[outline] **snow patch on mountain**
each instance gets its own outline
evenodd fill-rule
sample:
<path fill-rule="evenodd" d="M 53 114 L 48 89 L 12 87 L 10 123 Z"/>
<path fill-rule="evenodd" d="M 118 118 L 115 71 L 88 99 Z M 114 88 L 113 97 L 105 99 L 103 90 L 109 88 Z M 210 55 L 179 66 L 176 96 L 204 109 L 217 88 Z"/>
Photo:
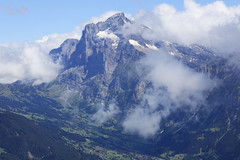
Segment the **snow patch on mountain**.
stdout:
<path fill-rule="evenodd" d="M 146 43 L 145 44 L 149 49 L 157 51 L 159 49 L 154 45 L 150 45 Z"/>
<path fill-rule="evenodd" d="M 176 54 L 173 52 L 167 52 L 172 56 L 174 56 Z"/>
<path fill-rule="evenodd" d="M 113 33 L 109 31 L 109 29 L 102 31 L 100 31 L 97 33 L 97 37 L 100 38 L 104 39 L 108 38 L 112 40 L 113 40 L 112 46 L 115 48 L 117 48 L 120 38 L 116 35 Z"/>
<path fill-rule="evenodd" d="M 119 41 L 119 37 L 113 33 L 109 33 L 109 31 L 107 30 L 103 31 L 99 31 L 97 34 L 98 37 L 101 38 L 108 38 L 113 40 L 114 41 Z"/>
<path fill-rule="evenodd" d="M 118 41 L 116 41 L 111 45 L 116 48 L 118 47 Z"/>
<path fill-rule="evenodd" d="M 129 43 L 134 46 L 138 47 L 142 47 L 137 41 L 130 39 L 129 38 Z"/>

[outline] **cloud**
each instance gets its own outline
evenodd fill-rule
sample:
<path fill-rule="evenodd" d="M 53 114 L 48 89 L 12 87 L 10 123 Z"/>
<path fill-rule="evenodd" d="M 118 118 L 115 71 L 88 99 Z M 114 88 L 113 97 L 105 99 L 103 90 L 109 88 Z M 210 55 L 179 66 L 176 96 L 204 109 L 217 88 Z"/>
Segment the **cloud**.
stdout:
<path fill-rule="evenodd" d="M 0 5 L 0 9 L 7 11 L 8 15 L 12 16 L 19 15 L 23 15 L 29 10 L 27 8 L 23 6 L 20 8 L 14 8 L 11 6 L 6 6 Z"/>
<path fill-rule="evenodd" d="M 216 54 L 228 57 L 231 55 L 239 56 L 240 46 L 239 47 L 240 35 L 240 5 L 229 7 L 225 5 L 223 1 L 218 1 L 205 5 L 201 5 L 192 0 L 184 0 L 184 11 L 178 11 L 175 7 L 168 4 L 161 4 L 157 6 L 150 12 L 141 9 L 137 14 L 129 16 L 137 23 L 133 24 L 127 24 L 120 33 L 127 34 L 140 34 L 144 38 L 154 42 L 159 41 L 167 41 L 184 45 L 199 44 L 214 50 Z M 145 58 L 141 60 L 138 66 L 141 77 L 145 77 L 145 82 L 150 82 L 151 86 L 146 89 L 140 104 L 133 107 L 128 113 L 122 124 L 125 132 L 137 134 L 145 138 L 153 136 L 160 130 L 160 126 L 162 119 L 168 116 L 174 111 L 180 108 L 192 112 L 199 106 L 204 104 L 207 92 L 217 85 L 215 82 L 202 73 L 197 73 L 180 62 L 170 57 L 164 50 L 159 53 L 151 54 L 147 54 Z M 142 28 L 142 25 L 147 26 Z"/>
<path fill-rule="evenodd" d="M 161 116 L 160 114 L 156 112 L 152 112 L 150 109 L 142 107 L 138 107 L 135 109 L 131 110 L 131 111 L 123 123 L 123 127 L 125 131 L 133 134 L 137 134 L 144 138 L 147 138 L 152 136 L 160 129 L 159 124 L 161 120 Z"/>
<path fill-rule="evenodd" d="M 91 117 L 92 120 L 99 124 L 101 124 L 105 122 L 114 116 L 119 113 L 119 109 L 115 103 L 113 102 L 112 101 L 109 105 L 105 105 L 101 103 L 96 106 L 98 109 L 96 113 Z"/>
<path fill-rule="evenodd" d="M 206 5 L 201 5 L 192 0 L 184 0 L 184 11 L 177 11 L 175 7 L 167 4 L 161 4 L 155 7 L 152 12 L 148 12 L 143 10 L 132 16 L 134 20 L 141 24 L 145 25 L 151 28 L 151 32 L 147 31 L 143 33 L 145 38 L 152 40 L 163 40 L 177 43 L 187 45 L 194 44 L 198 44 L 203 45 L 210 48 L 222 53 L 232 53 L 239 52 L 240 47 L 238 43 L 240 39 L 240 5 L 236 6 L 229 7 L 225 5 L 223 1 L 217 1 L 213 3 Z"/>
<path fill-rule="evenodd" d="M 14 43 L 2 45 L 0 45 L 0 79 L 0 83 L 10 83 L 14 82 L 18 80 L 26 81 L 30 81 L 34 83 L 35 84 L 39 84 L 45 82 L 49 82 L 54 79 L 57 75 L 59 68 L 60 70 L 60 65 L 56 64 L 54 64 L 48 55 L 42 52 L 37 44 L 31 44 L 27 42 L 25 42 L 22 44 Z"/>
<path fill-rule="evenodd" d="M 198 73 L 189 68 L 180 62 L 172 58 L 169 54 L 164 51 L 161 51 L 157 53 L 151 53 L 141 60 L 138 65 L 141 77 L 145 77 L 145 81 L 151 82 L 152 87 L 146 89 L 145 94 L 143 95 L 141 103 L 129 112 L 126 118 L 123 123 L 123 127 L 125 132 L 134 133 L 146 138 L 150 137 L 155 135 L 160 128 L 160 123 L 162 119 L 170 115 L 171 112 L 179 108 L 187 107 L 189 111 L 194 111 L 197 106 L 204 104 L 206 95 L 204 95 L 205 92 L 210 90 L 215 86 L 215 82 L 211 80 L 205 75 L 202 73 Z"/>
<path fill-rule="evenodd" d="M 52 60 L 48 55 L 51 50 L 60 46 L 63 41 L 70 38 L 80 39 L 82 27 L 76 27 L 73 32 L 69 33 L 61 34 L 54 34 L 45 36 L 41 39 L 31 43 L 27 42 L 20 43 L 16 43 L 0 44 L 0 83 L 12 83 L 18 80 L 25 81 L 29 81 L 35 83 L 33 84 L 38 84 L 51 81 L 55 79 L 59 72 L 61 66 L 52 62 Z"/>
<path fill-rule="evenodd" d="M 75 28 L 73 32 L 69 33 L 59 34 L 55 33 L 50 35 L 44 36 L 39 40 L 35 40 L 37 41 L 33 43 L 37 44 L 40 47 L 43 52 L 48 53 L 53 49 L 59 47 L 65 40 L 70 38 L 73 39 L 80 39 L 82 30 L 82 28 L 78 26 L 78 27 Z"/>

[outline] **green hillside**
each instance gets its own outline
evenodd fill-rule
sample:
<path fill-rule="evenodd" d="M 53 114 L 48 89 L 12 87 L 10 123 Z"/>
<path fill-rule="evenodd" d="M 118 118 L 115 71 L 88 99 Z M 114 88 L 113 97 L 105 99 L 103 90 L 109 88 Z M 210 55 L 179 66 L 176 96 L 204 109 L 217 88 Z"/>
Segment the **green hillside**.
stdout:
<path fill-rule="evenodd" d="M 97 157 L 85 154 L 80 151 L 77 151 L 70 146 L 66 145 L 64 141 L 60 138 L 59 132 L 54 132 L 58 130 L 53 128 L 49 129 L 46 129 L 47 127 L 34 122 L 22 116 L 11 113 L 5 112 L 0 114 L 0 159 L 5 160 L 23 160 L 32 159 L 39 160 L 37 159 L 48 160 L 66 160 L 93 159 L 97 159 Z"/>

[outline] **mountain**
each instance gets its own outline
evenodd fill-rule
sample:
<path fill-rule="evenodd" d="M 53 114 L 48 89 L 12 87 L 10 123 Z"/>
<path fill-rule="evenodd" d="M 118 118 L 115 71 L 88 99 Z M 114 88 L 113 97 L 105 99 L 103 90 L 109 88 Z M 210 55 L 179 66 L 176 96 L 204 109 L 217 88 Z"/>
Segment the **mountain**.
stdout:
<path fill-rule="evenodd" d="M 237 64 L 230 61 L 204 46 L 198 45 L 185 46 L 165 41 L 153 41 L 145 37 L 143 33 L 154 34 L 153 30 L 145 26 L 140 25 L 128 19 L 123 13 L 117 13 L 105 21 L 86 25 L 80 40 L 68 39 L 58 48 L 52 50 L 49 54 L 55 63 L 62 63 L 62 69 L 56 79 L 52 82 L 35 86 L 29 84 L 15 83 L 7 85 L 0 85 L 0 96 L 1 110 L 14 112 L 25 116 L 36 122 L 55 126 L 59 131 L 64 141 L 76 149 L 88 153 L 93 153 L 104 159 L 239 159 L 240 132 L 239 125 L 240 119 L 239 104 L 239 68 Z"/>
<path fill-rule="evenodd" d="M 88 104 L 92 101 L 103 101 L 115 98 L 119 96 L 120 92 L 126 92 L 127 90 L 131 90 L 129 99 L 139 100 L 142 94 L 135 91 L 138 90 L 142 90 L 136 86 L 145 86 L 147 85 L 138 74 L 136 70 L 136 63 L 148 53 L 161 49 L 165 50 L 169 53 L 174 54 L 174 57 L 195 70 L 207 72 L 205 69 L 207 65 L 211 65 L 212 61 L 219 61 L 220 58 L 216 56 L 206 48 L 197 45 L 189 46 L 182 46 L 177 44 L 164 42 L 156 42 L 147 40 L 142 37 L 141 34 L 124 33 L 125 26 L 129 27 L 136 26 L 142 30 L 150 30 L 144 26 L 138 26 L 133 22 L 125 17 L 124 13 L 119 13 L 107 19 L 105 22 L 100 22 L 96 24 L 89 24 L 85 26 L 80 40 L 77 44 L 71 40 L 67 40 L 57 49 L 52 50 L 49 54 L 53 57 L 54 61 L 62 61 L 64 68 L 57 78 L 57 83 L 55 87 L 64 85 L 67 86 L 68 90 L 77 90 L 81 98 L 78 101 L 86 100 Z M 71 42 L 73 46 L 66 45 L 66 42 Z M 62 52 L 68 46 L 68 51 Z"/>
<path fill-rule="evenodd" d="M 212 79 L 219 79 L 221 85 L 208 92 L 207 101 L 207 105 L 199 106 L 196 111 L 188 113 L 180 109 L 174 112 L 162 122 L 164 127 L 162 128 L 163 134 L 158 133 L 157 140 L 157 146 L 154 147 L 154 153 L 158 153 L 170 148 L 180 153 L 186 153 L 191 152 L 196 157 L 215 155 L 211 158 L 220 158 L 222 153 L 219 149 L 221 145 L 227 145 L 227 143 L 222 144 L 218 142 L 221 136 L 227 140 L 230 129 L 226 129 L 228 122 L 237 120 L 239 115 L 233 110 L 238 108 L 239 102 L 237 98 L 238 90 L 237 82 L 239 69 L 233 64 L 229 63 L 225 58 L 218 56 L 212 51 L 202 46 L 196 45 L 188 46 L 184 46 L 174 43 L 166 42 L 162 41 L 156 42 L 144 39 L 141 34 L 125 34 L 123 30 L 125 26 L 135 27 L 136 24 L 125 17 L 123 13 L 119 13 L 108 19 L 104 22 L 86 25 L 81 38 L 75 50 L 67 61 L 62 73 L 60 73 L 53 87 L 58 88 L 63 85 L 68 89 L 59 95 L 61 97 L 66 93 L 72 92 L 75 95 L 65 99 L 72 106 L 76 106 L 81 110 L 88 110 L 88 114 L 93 114 L 96 103 L 106 103 L 114 99 L 116 103 L 119 107 L 123 116 L 117 116 L 118 124 L 122 122 L 125 116 L 134 104 L 138 104 L 146 90 L 151 86 L 151 82 L 146 81 L 137 71 L 136 64 L 150 52 L 161 50 L 165 50 L 173 57 L 198 73 L 203 73 Z M 192 141 L 202 141 L 193 145 L 190 141 L 182 136 L 191 137 Z M 199 119 L 203 122 L 193 120 L 192 116 Z M 144 30 L 150 30 L 148 27 L 140 26 Z M 236 145 L 239 145 L 239 140 L 235 138 Z M 205 133 L 208 138 L 201 138 Z M 205 145 L 209 147 L 204 151 Z M 174 122 L 170 127 L 169 122 Z M 196 130 L 196 128 L 201 127 L 201 130 Z M 233 112 L 231 116 L 229 112 Z M 236 117 L 234 119 L 229 117 Z M 236 126 L 231 127 L 236 128 Z"/>

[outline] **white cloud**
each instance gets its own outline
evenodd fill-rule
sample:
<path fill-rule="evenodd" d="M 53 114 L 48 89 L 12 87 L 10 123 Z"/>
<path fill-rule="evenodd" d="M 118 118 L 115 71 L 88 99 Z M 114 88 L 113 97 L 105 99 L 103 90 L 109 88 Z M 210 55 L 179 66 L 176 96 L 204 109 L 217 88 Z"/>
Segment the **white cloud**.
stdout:
<path fill-rule="evenodd" d="M 175 42 L 186 45 L 193 44 L 198 44 L 206 46 L 221 52 L 225 52 L 229 53 L 238 52 L 240 48 L 238 43 L 240 39 L 240 5 L 236 6 L 229 7 L 225 5 L 223 1 L 217 1 L 213 3 L 206 5 L 202 5 L 198 4 L 192 0 L 184 0 L 184 11 L 177 11 L 173 6 L 166 4 L 161 4 L 155 7 L 152 12 L 147 12 L 142 10 L 133 16 L 134 20 L 138 22 L 151 28 L 153 32 L 145 32 L 143 37 L 153 40 L 163 40 L 173 42 Z"/>
<path fill-rule="evenodd" d="M 124 131 L 132 133 L 136 133 L 141 136 L 145 138 L 155 135 L 160 128 L 160 124 L 161 120 L 169 115 L 173 111 L 181 107 L 188 107 L 188 111 L 194 111 L 198 105 L 204 104 L 205 100 L 204 92 L 212 89 L 215 85 L 214 81 L 210 80 L 207 76 L 202 73 L 198 73 L 190 69 L 180 62 L 172 58 L 168 53 L 163 51 L 159 51 L 158 53 L 150 53 L 146 55 L 146 57 L 142 59 L 138 65 L 141 77 L 145 77 L 145 81 L 151 82 L 152 88 L 147 89 L 144 94 L 141 101 L 140 105 L 137 105 L 136 108 L 130 111 L 127 116 L 123 123 Z"/>
<path fill-rule="evenodd" d="M 91 117 L 92 120 L 99 124 L 101 124 L 105 122 L 114 116 L 119 113 L 119 109 L 115 103 L 113 102 L 112 102 L 107 106 L 103 104 L 99 104 L 96 106 L 98 109 L 96 113 Z"/>
<path fill-rule="evenodd" d="M 39 84 L 45 82 L 49 82 L 55 79 L 61 67 L 59 64 L 54 64 L 48 54 L 53 49 L 59 47 L 64 40 L 71 38 L 80 39 L 81 33 L 81 27 L 76 27 L 74 31 L 70 33 L 60 34 L 54 34 L 45 36 L 41 39 L 31 43 L 27 42 L 20 43 L 16 43 L 0 44 L 0 83 L 11 83 L 17 81 L 17 80 L 34 82 L 34 84 Z"/>
<path fill-rule="evenodd" d="M 25 42 L 22 44 L 14 43 L 10 44 L 0 45 L 0 79 L 0 83 L 10 83 L 14 82 L 18 80 L 27 81 L 33 81 L 35 85 L 41 83 L 45 82 L 49 82 L 54 79 L 57 75 L 58 71 L 61 67 L 57 64 L 54 64 L 48 55 L 42 52 L 41 53 L 40 47 L 36 44 L 31 44 L 27 42 Z"/>
<path fill-rule="evenodd" d="M 138 107 L 135 109 L 130 111 L 127 117 L 123 123 L 123 127 L 125 132 L 128 132 L 133 134 L 137 134 L 145 138 L 147 138 L 155 135 L 155 133 L 159 130 L 160 126 L 159 124 L 161 120 L 161 117 L 159 113 L 155 112 L 151 112 L 151 110 L 147 108 L 142 107 Z"/>
<path fill-rule="evenodd" d="M 106 29 L 106 31 L 99 31 L 97 34 L 98 37 L 101 38 L 108 38 L 113 40 L 114 41 L 119 41 L 119 37 L 113 33 L 109 33 Z"/>
<path fill-rule="evenodd" d="M 53 49 L 59 47 L 65 40 L 70 38 L 75 39 L 80 39 L 81 35 L 82 29 L 81 27 L 76 27 L 74 31 L 70 33 L 60 34 L 55 33 L 53 34 L 42 37 L 42 39 L 36 41 L 34 44 L 37 44 L 43 52 L 48 53 Z"/>

